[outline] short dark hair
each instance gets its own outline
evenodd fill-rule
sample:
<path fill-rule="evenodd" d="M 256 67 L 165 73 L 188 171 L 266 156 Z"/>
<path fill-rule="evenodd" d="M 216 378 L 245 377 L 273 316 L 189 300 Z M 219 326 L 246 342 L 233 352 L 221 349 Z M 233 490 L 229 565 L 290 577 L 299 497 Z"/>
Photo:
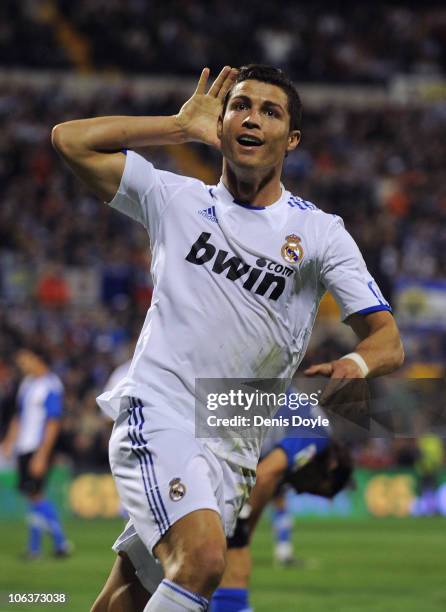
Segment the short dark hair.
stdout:
<path fill-rule="evenodd" d="M 250 65 L 240 67 L 238 75 L 233 86 L 226 94 L 223 104 L 223 115 L 224 115 L 234 86 L 239 83 L 248 80 L 254 80 L 278 86 L 286 93 L 288 100 L 288 111 L 290 118 L 290 131 L 296 130 L 300 130 L 301 126 L 302 112 L 302 103 L 298 92 L 290 79 L 281 69 L 266 65 L 256 64 L 248 64 Z"/>
<path fill-rule="evenodd" d="M 337 463 L 336 467 L 330 472 L 331 486 L 331 497 L 333 497 L 340 491 L 346 487 L 351 480 L 353 469 L 353 460 L 352 455 L 348 447 L 344 444 L 332 441 L 331 448 L 332 456 L 336 459 Z"/>
<path fill-rule="evenodd" d="M 285 481 L 295 488 L 298 493 L 302 493 L 306 492 L 310 493 L 331 499 L 340 491 L 347 486 L 351 478 L 353 470 L 353 462 L 351 452 L 347 446 L 331 439 L 325 449 L 319 452 L 306 464 L 300 468 L 288 471 L 285 476 Z M 332 469 L 330 465 L 334 459 L 337 465 Z"/>

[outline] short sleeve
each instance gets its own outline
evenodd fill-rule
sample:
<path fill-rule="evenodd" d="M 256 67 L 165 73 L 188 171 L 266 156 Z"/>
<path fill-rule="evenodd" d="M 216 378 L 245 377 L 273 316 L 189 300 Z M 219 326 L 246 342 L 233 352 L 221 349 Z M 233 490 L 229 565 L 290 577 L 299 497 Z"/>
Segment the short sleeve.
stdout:
<path fill-rule="evenodd" d="M 125 166 L 118 190 L 114 197 L 109 203 L 109 205 L 139 222 L 148 230 L 151 240 L 155 239 L 159 225 L 159 221 L 165 209 L 176 192 L 192 179 L 169 172 L 156 169 L 153 165 L 143 157 L 133 151 L 127 150 Z"/>
<path fill-rule="evenodd" d="M 16 396 L 15 401 L 15 405 L 16 411 L 19 416 L 22 414 L 23 410 L 23 401 L 25 390 L 26 381 L 24 380 L 20 383 Z"/>
<path fill-rule="evenodd" d="M 390 305 L 385 299 L 375 281 L 368 271 L 366 265 L 358 247 L 352 237 L 346 230 L 341 217 L 335 216 L 327 234 L 321 264 L 321 281 L 326 289 L 333 295 L 341 311 L 341 319 L 344 320 L 353 313 L 366 314 L 378 311 L 391 311 Z"/>
<path fill-rule="evenodd" d="M 50 391 L 47 396 L 44 403 L 47 415 L 47 418 L 56 419 L 61 418 L 63 409 L 63 397 L 62 392 Z"/>

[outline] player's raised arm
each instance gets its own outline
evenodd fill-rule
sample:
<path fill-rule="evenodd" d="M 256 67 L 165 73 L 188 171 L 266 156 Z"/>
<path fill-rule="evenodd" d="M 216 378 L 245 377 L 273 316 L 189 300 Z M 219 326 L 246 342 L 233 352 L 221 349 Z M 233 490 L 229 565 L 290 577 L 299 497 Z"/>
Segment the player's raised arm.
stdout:
<path fill-rule="evenodd" d="M 56 125 L 52 131 L 52 144 L 80 179 L 101 198 L 108 201 L 112 199 L 118 189 L 125 165 L 125 157 L 121 151 L 155 145 L 179 144 L 190 141 L 197 141 L 214 146 L 219 146 L 217 135 L 217 120 L 222 109 L 223 99 L 236 77 L 237 71 L 226 66 L 222 70 L 206 94 L 206 88 L 209 75 L 209 68 L 203 69 L 196 89 L 192 97 L 183 105 L 178 114 L 171 116 L 145 117 L 117 116 L 75 120 Z"/>

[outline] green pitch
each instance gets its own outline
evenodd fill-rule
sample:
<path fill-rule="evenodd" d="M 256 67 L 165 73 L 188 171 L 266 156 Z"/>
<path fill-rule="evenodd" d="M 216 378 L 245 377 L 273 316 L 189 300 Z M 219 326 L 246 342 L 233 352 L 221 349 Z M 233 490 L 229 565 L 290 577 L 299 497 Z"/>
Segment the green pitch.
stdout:
<path fill-rule="evenodd" d="M 337 520 L 305 521 L 295 524 L 295 549 L 305 563 L 302 567 L 281 569 L 272 566 L 271 535 L 267 522 L 262 523 L 254 544 L 255 569 L 252 586 L 252 603 L 256 612 L 328 612 L 438 612 L 446 610 L 446 520 L 440 518 L 353 521 Z M 114 558 L 109 546 L 122 526 L 122 521 L 91 521 L 71 520 L 67 526 L 69 536 L 76 546 L 76 552 L 69 560 L 54 560 L 48 557 L 38 562 L 22 562 L 17 558 L 24 544 L 25 535 L 22 523 L 0 522 L 0 612 L 57 610 L 75 612 L 87 612 L 106 576 Z M 11 592 L 19 593 L 28 592 L 66 593 L 70 601 L 64 605 L 33 605 L 7 604 L 7 595 Z"/>

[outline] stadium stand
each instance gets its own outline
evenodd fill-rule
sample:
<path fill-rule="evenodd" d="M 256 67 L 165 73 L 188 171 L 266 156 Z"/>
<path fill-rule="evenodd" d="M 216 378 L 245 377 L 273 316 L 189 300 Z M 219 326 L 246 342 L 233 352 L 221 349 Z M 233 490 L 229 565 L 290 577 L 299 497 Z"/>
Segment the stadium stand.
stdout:
<path fill-rule="evenodd" d="M 240 65 L 254 60 L 281 65 L 300 81 L 384 83 L 396 73 L 415 74 L 438 74 L 445 70 L 446 58 L 444 43 L 446 23 L 445 7 L 435 2 L 423 3 L 409 2 L 361 4 L 355 3 L 296 3 L 289 0 L 282 1 L 280 11 L 268 0 L 245 0 L 242 11 L 238 0 L 185 2 L 174 0 L 161 2 L 114 0 L 81 0 L 77 2 L 66 0 L 36 0 L 18 3 L 13 0 L 4 0 L 1 10 L 2 33 L 0 51 L 4 65 L 113 70 L 135 73 L 191 74 L 208 64 L 215 71 L 223 64 Z M 387 53 L 390 39 L 392 43 L 392 54 Z"/>

